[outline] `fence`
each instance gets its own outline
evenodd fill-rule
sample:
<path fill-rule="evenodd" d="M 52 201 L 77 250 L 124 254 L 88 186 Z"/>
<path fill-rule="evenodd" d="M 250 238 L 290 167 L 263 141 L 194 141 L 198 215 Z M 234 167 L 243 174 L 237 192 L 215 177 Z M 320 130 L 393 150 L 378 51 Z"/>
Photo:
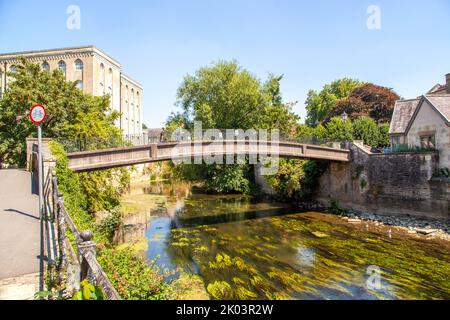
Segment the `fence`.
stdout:
<path fill-rule="evenodd" d="M 185 141 L 196 141 L 200 140 L 205 141 L 230 140 L 253 140 L 273 142 L 287 142 L 314 145 L 339 149 L 348 149 L 348 144 L 337 141 L 308 136 L 287 137 L 281 136 L 274 138 L 269 134 L 265 137 L 259 136 L 257 131 L 255 130 L 256 135 L 246 134 L 242 130 L 211 129 L 212 131 L 202 130 L 197 138 L 196 133 L 185 130 L 181 131 L 176 131 L 169 136 L 165 135 L 158 137 L 151 137 L 147 134 L 128 135 L 124 135 L 120 138 L 115 137 L 106 139 L 97 138 L 84 140 L 77 139 L 69 140 L 66 139 L 58 140 L 64 147 L 67 152 L 90 151 L 113 148 L 132 146 L 139 146 L 148 145 L 154 143 L 176 142 Z"/>
<path fill-rule="evenodd" d="M 47 247 L 51 249 L 48 254 L 51 262 L 56 268 L 60 276 L 65 278 L 67 288 L 72 294 L 79 289 L 81 280 L 88 279 L 93 284 L 101 288 L 108 300 L 120 300 L 121 298 L 102 269 L 96 258 L 96 244 L 92 239 L 92 231 L 79 231 L 65 208 L 63 195 L 59 191 L 56 175 L 49 171 L 46 175 L 44 192 L 45 206 L 44 212 L 47 223 L 49 232 L 46 233 Z M 75 246 L 74 248 L 68 237 L 69 234 L 73 235 Z"/>

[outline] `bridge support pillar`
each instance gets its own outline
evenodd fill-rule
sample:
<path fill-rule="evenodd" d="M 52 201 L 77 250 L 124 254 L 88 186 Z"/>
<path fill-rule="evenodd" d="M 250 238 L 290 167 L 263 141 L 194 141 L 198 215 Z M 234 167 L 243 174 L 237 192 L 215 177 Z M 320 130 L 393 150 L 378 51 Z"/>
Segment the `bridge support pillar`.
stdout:
<path fill-rule="evenodd" d="M 158 147 L 156 143 L 152 144 L 151 145 L 150 154 L 150 158 L 155 159 L 157 158 L 158 154 Z"/>

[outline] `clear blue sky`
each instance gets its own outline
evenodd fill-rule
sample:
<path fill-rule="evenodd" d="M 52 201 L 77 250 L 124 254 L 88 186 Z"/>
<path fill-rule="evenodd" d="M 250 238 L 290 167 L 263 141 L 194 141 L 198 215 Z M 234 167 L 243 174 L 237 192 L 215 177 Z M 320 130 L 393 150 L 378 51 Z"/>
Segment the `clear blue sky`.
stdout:
<path fill-rule="evenodd" d="M 341 77 L 352 77 L 393 88 L 404 98 L 413 97 L 423 93 L 436 83 L 444 81 L 444 75 L 450 72 L 450 0 L 419 1 L 365 0 L 292 1 L 282 0 L 186 0 L 172 1 L 102 0 L 88 1 L 0 0 L 0 52 L 6 52 L 94 44 L 121 62 L 126 73 L 144 85 L 144 122 L 151 127 L 160 126 L 175 107 L 176 90 L 184 75 L 192 73 L 199 67 L 221 59 L 234 59 L 261 79 L 265 78 L 268 72 L 283 74 L 282 91 L 286 101 L 300 101 L 295 110 L 304 120 L 305 112 L 304 103 L 308 89 L 320 89 L 324 84 Z M 81 30 L 66 29 L 66 9 L 73 3 L 81 8 Z M 367 9 L 373 3 L 381 8 L 381 30 L 370 30 L 366 27 Z"/>

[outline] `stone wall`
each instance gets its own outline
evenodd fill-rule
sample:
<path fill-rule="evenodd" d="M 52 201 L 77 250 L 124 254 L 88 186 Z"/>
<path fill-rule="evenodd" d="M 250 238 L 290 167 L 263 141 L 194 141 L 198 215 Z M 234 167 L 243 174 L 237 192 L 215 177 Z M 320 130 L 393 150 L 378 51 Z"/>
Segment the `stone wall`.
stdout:
<path fill-rule="evenodd" d="M 321 177 L 316 197 L 319 202 L 328 204 L 333 200 L 337 201 L 342 208 L 388 215 L 406 215 L 444 219 L 450 219 L 450 183 L 448 178 L 436 178 L 435 174 L 439 167 L 439 155 L 435 153 L 373 154 L 354 144 L 351 148 L 353 161 L 349 163 L 331 163 L 326 173 Z"/>

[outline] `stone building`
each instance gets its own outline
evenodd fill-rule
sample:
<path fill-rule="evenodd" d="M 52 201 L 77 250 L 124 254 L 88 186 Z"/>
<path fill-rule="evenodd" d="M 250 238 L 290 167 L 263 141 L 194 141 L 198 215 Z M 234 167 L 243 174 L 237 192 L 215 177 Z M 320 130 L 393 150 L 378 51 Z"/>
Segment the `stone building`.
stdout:
<path fill-rule="evenodd" d="M 439 151 L 439 164 L 440 168 L 450 168 L 450 74 L 446 74 L 446 85 L 436 85 L 429 91 L 425 94 L 415 99 L 397 101 L 394 110 L 390 127 L 390 132 L 391 144 L 393 148 L 402 144 L 414 147 L 425 147 L 434 148 Z"/>
<path fill-rule="evenodd" d="M 122 116 L 117 120 L 116 125 L 123 130 L 123 135 L 141 136 L 142 132 L 142 113 L 143 89 L 141 84 L 127 76 L 123 73 L 121 64 L 104 52 L 94 46 L 65 48 L 45 50 L 0 54 L 0 98 L 7 89 L 10 79 L 5 72 L 9 71 L 14 72 L 18 57 L 24 57 L 34 63 L 39 63 L 44 70 L 53 70 L 58 68 L 64 72 L 67 81 L 72 81 L 76 82 L 78 88 L 89 94 L 98 96 L 105 95 L 109 95 L 111 100 L 111 108 L 120 112 Z"/>

